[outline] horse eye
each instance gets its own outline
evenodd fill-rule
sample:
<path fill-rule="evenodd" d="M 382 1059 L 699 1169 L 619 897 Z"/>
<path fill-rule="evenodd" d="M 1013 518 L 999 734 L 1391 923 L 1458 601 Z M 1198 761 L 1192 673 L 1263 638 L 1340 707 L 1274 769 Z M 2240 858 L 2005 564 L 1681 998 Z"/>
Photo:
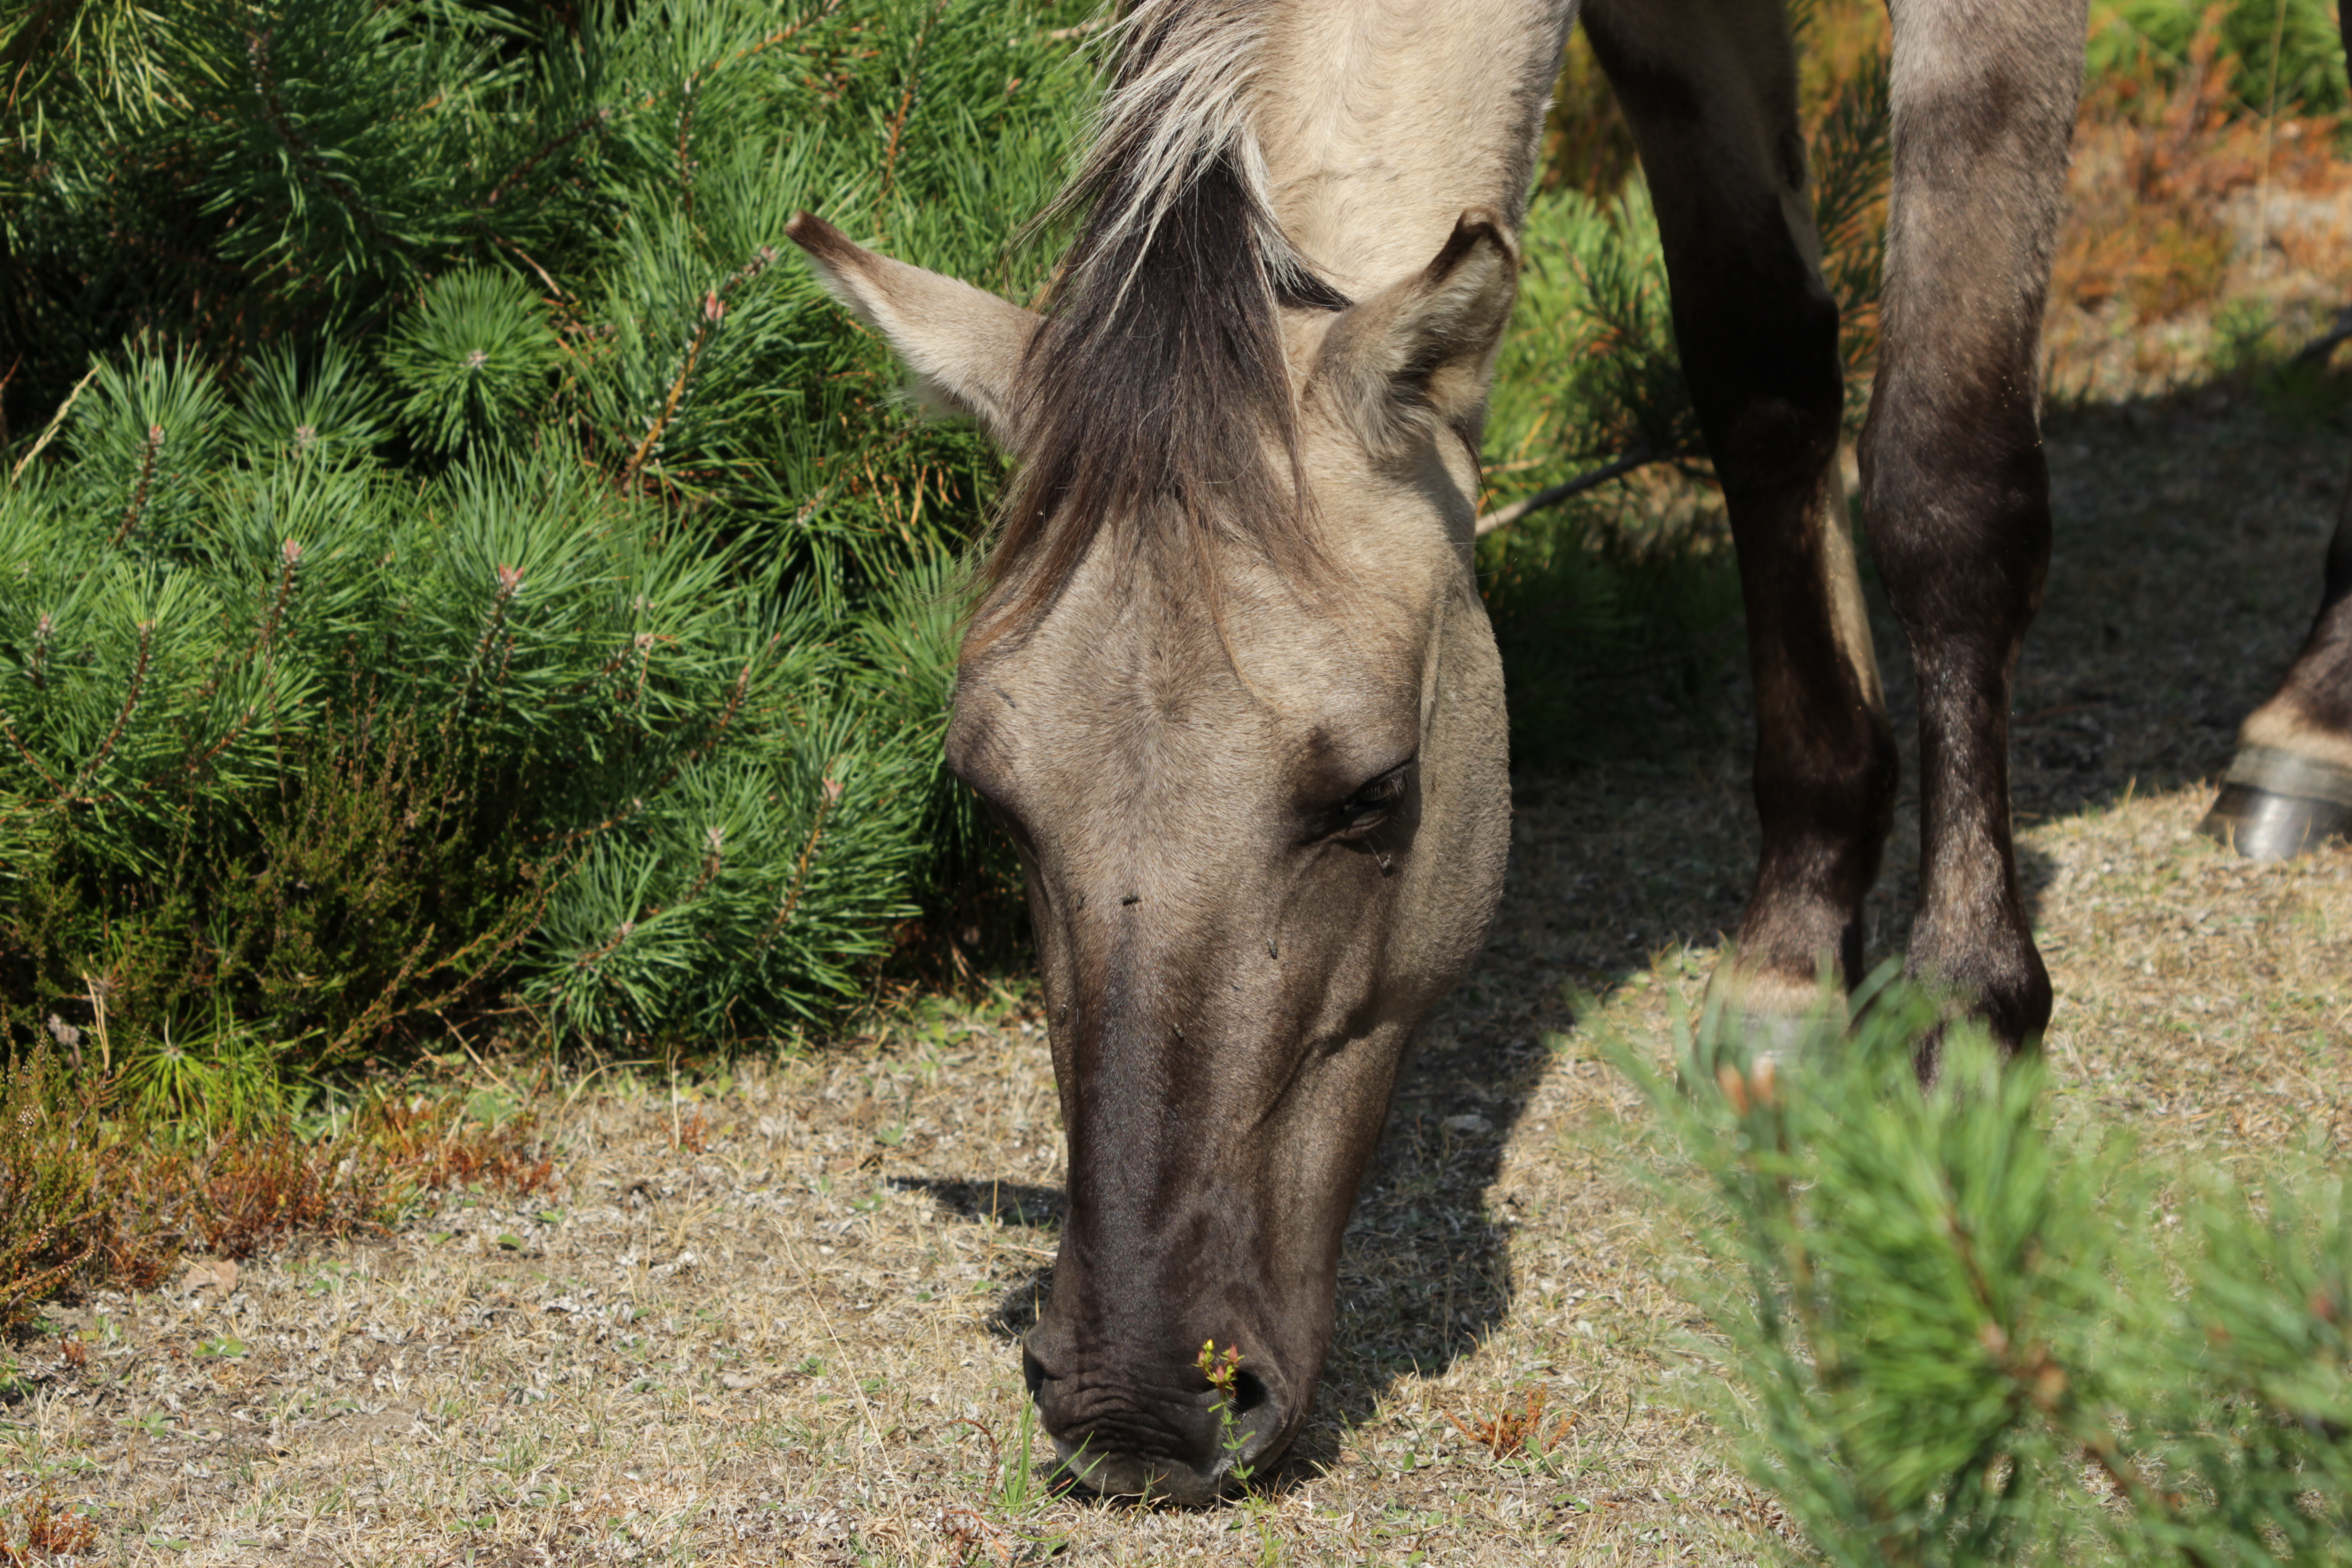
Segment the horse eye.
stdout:
<path fill-rule="evenodd" d="M 1409 779 L 1411 765 L 1409 762 L 1376 777 L 1360 787 L 1336 809 L 1329 837 L 1348 841 L 1365 837 L 1385 824 L 1404 795 Z"/>

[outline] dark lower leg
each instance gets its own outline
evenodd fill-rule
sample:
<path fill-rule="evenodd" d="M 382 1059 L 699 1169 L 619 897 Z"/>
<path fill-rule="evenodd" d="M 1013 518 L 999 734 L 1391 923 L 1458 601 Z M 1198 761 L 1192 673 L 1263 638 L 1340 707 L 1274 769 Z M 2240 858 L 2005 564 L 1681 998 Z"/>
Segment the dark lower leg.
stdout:
<path fill-rule="evenodd" d="M 1709 440 L 1724 475 L 1741 573 L 1758 710 L 1753 788 L 1762 837 L 1756 878 L 1736 942 L 1730 983 L 1740 1006 L 1752 1013 L 1801 1014 L 1811 1005 L 1824 973 L 1850 987 L 1859 979 L 1864 942 L 1862 905 L 1876 877 L 1899 774 L 1848 536 L 1843 494 L 1833 468 L 1836 416 L 1818 411 L 1824 453 L 1816 471 L 1771 486 L 1741 487 L 1735 476 L 1765 467 L 1733 428 Z"/>
<path fill-rule="evenodd" d="M 1920 465 L 1874 459 L 1887 442 L 1874 416 L 1864 459 L 1874 551 L 1911 644 L 1920 700 L 1921 890 L 1906 966 L 1914 975 L 1949 991 L 1961 1006 L 1984 1017 L 1998 1038 L 2012 1047 L 2040 1033 L 2048 1021 L 2053 996 L 2046 971 L 2032 940 L 2015 868 L 2009 794 L 2009 715 L 2015 667 L 2025 632 L 2038 606 L 2051 543 L 2046 480 L 2038 448 L 2019 438 L 2006 455 L 2016 483 L 1985 488 L 2004 493 L 1973 517 L 1956 517 L 1919 492 L 1965 493 L 1970 488 L 1959 475 L 1935 476 Z M 1887 474 L 1890 465 L 1911 468 L 1908 486 Z M 1999 462 L 1998 455 L 1984 451 L 1976 461 Z"/>
<path fill-rule="evenodd" d="M 1879 687 L 1847 531 L 1843 487 L 1826 466 L 1811 489 L 1734 510 L 1759 711 L 1754 791 L 1762 832 L 1758 874 L 1738 938 L 1736 961 L 1751 1008 L 1797 1011 L 1810 1003 L 1826 967 L 1849 988 L 1859 980 L 1864 939 L 1862 911 L 1891 821 L 1899 766 Z"/>

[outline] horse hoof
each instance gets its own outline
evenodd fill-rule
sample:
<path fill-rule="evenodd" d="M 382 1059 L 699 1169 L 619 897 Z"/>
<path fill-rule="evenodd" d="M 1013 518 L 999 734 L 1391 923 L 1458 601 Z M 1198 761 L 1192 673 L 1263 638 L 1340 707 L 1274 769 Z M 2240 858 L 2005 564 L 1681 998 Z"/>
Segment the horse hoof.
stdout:
<path fill-rule="evenodd" d="M 2332 838 L 2352 836 L 2352 771 L 2270 747 L 2251 745 L 2241 748 L 2214 805 L 2200 825 L 2200 832 L 2253 860 L 2280 860 L 2293 858 Z"/>
<path fill-rule="evenodd" d="M 1771 1063 L 1770 1070 L 1784 1073 L 1820 1057 L 1843 1037 L 1849 1019 L 1844 988 L 1822 978 L 1808 984 L 1780 975 L 1737 973 L 1727 958 L 1712 975 L 1693 1044 L 1693 1063 L 1703 1079 L 1717 1080 L 1726 1069 L 1744 1075 Z"/>

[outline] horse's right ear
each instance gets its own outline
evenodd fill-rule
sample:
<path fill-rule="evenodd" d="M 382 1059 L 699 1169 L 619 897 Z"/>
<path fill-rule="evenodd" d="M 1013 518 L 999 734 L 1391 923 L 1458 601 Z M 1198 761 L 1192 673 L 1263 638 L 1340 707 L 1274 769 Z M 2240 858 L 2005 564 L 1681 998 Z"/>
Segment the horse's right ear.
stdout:
<path fill-rule="evenodd" d="M 1400 455 L 1435 421 L 1474 435 L 1483 420 L 1496 350 L 1516 299 L 1519 250 L 1501 216 L 1483 208 L 1463 212 L 1449 237 L 1426 268 L 1349 307 L 1332 326 L 1322 345 L 1316 376 L 1370 450 L 1378 454 Z"/>
<path fill-rule="evenodd" d="M 973 418 L 1002 446 L 1015 446 L 1019 371 L 1040 319 L 1031 312 L 966 283 L 887 258 L 859 247 L 831 224 L 803 211 L 787 225 L 786 233 L 808 256 L 823 285 L 862 321 L 880 333 L 914 371 L 917 394 L 936 408 Z"/>

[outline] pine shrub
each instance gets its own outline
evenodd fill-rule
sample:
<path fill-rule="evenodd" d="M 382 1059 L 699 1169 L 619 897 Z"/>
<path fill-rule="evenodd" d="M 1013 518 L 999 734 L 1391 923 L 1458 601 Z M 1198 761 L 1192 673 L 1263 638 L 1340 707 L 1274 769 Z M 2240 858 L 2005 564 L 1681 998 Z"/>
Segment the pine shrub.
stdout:
<path fill-rule="evenodd" d="M 782 235 L 793 210 L 811 206 L 898 255 L 1028 297 L 1040 262 L 1012 242 L 1056 184 L 1088 81 L 1065 29 L 1083 4 L 719 0 L 516 12 L 467 0 L 203 0 L 166 11 L 100 0 L 0 20 L 10 127 L 0 138 L 0 1030 L 20 1049 L 54 1016 L 94 1035 L 134 1107 L 163 1115 L 283 1100 L 300 1075 L 347 1070 L 420 1033 L 495 1012 L 508 1034 L 639 1049 L 787 1031 L 852 997 L 907 920 L 1003 871 L 939 763 L 962 574 L 999 468 L 974 434 L 915 418 L 883 349 L 824 299 Z"/>
<path fill-rule="evenodd" d="M 511 991 L 567 1037 L 614 1043 L 772 1030 L 845 993 L 910 901 L 940 783 L 937 746 L 945 655 L 934 645 L 918 677 L 886 682 L 854 656 L 860 616 L 647 497 L 620 491 L 567 456 L 482 454 L 421 483 L 374 459 L 234 436 L 217 396 L 187 362 L 143 361 L 99 384 L 76 415 L 78 458 L 0 495 L 0 642 L 25 654 L 0 715 L 0 782 L 26 853 L 9 860 L 5 948 L 16 1027 L 103 1004 L 131 1091 L 161 1110 L 218 1099 L 244 1040 L 261 1039 L 306 1071 L 350 1065 L 395 1026 Z"/>

